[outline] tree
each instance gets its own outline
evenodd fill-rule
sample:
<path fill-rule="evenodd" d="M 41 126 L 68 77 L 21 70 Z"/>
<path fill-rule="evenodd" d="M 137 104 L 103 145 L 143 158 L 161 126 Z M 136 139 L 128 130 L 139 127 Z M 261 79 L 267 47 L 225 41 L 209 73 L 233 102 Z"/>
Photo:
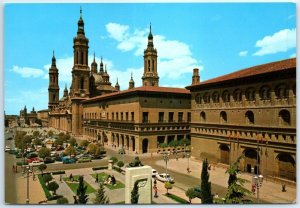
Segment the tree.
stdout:
<path fill-rule="evenodd" d="M 50 155 L 50 150 L 48 148 L 44 147 L 42 147 L 39 151 L 38 153 L 39 157 L 44 159 L 45 157 L 49 157 Z"/>
<path fill-rule="evenodd" d="M 65 150 L 65 154 L 67 155 L 71 155 L 69 156 L 74 155 L 76 154 L 76 151 L 74 147 L 72 146 L 68 146 Z"/>
<path fill-rule="evenodd" d="M 166 183 L 165 181 L 165 187 L 167 191 L 167 196 L 169 194 L 168 191 L 168 190 L 173 188 L 172 184 L 171 183 L 167 181 Z"/>
<path fill-rule="evenodd" d="M 118 159 L 115 157 L 111 157 L 110 159 L 111 161 L 112 159 L 114 164 L 118 162 Z"/>
<path fill-rule="evenodd" d="M 42 140 L 38 138 L 37 138 L 33 140 L 33 144 L 36 145 L 42 145 Z"/>
<path fill-rule="evenodd" d="M 234 204 L 238 204 L 242 203 L 246 196 L 253 194 L 252 192 L 243 187 L 244 184 L 247 180 L 240 178 L 236 177 L 238 176 L 236 175 L 240 173 L 239 166 L 242 156 L 241 156 L 227 169 L 226 173 L 230 174 L 229 175 L 228 186 L 227 192 L 225 198 L 225 203 Z"/>
<path fill-rule="evenodd" d="M 189 202 L 192 203 L 192 199 L 197 198 L 195 197 L 199 197 L 199 192 L 196 191 L 195 188 L 189 188 L 185 193 L 185 195 L 189 198 Z"/>
<path fill-rule="evenodd" d="M 83 140 L 80 142 L 80 146 L 83 147 L 87 147 L 89 145 L 89 141 L 85 140 Z"/>
<path fill-rule="evenodd" d="M 190 145 L 190 140 L 186 138 L 184 138 L 179 141 L 179 145 L 183 146 L 186 145 Z"/>
<path fill-rule="evenodd" d="M 100 156 L 106 153 L 106 152 L 103 146 L 99 146 L 99 144 L 96 149 L 95 156 L 97 156 L 95 157 Z"/>
<path fill-rule="evenodd" d="M 60 137 L 59 137 L 57 138 L 56 138 L 54 143 L 56 144 L 54 145 L 63 145 L 64 141 L 65 143 L 64 138 Z"/>
<path fill-rule="evenodd" d="M 25 135 L 23 139 L 23 142 L 28 145 L 29 144 L 32 142 L 33 138 L 31 135 Z"/>
<path fill-rule="evenodd" d="M 120 168 L 124 166 L 124 162 L 122 161 L 118 161 L 117 166 Z"/>
<path fill-rule="evenodd" d="M 63 197 L 58 199 L 57 200 L 56 204 L 68 204 L 69 203 L 67 198 Z"/>
<path fill-rule="evenodd" d="M 70 145 L 73 146 L 77 146 L 77 142 L 75 138 L 72 137 L 69 141 Z"/>
<path fill-rule="evenodd" d="M 160 143 L 159 146 L 161 148 L 165 148 L 169 146 L 165 143 Z"/>
<path fill-rule="evenodd" d="M 48 137 L 52 137 L 54 134 L 52 130 L 49 130 L 47 133 Z"/>
<path fill-rule="evenodd" d="M 87 186 L 84 185 L 84 183 L 83 176 L 79 176 L 79 185 L 77 191 L 78 200 L 78 204 L 86 204 L 88 200 L 88 195 L 86 194 Z"/>
<path fill-rule="evenodd" d="M 50 183 L 49 183 L 47 187 L 49 191 L 53 191 L 53 195 L 56 195 L 56 191 L 59 187 L 59 185 L 54 181 Z"/>
<path fill-rule="evenodd" d="M 139 195 L 138 191 L 139 189 L 138 185 L 138 181 L 135 181 L 133 189 L 131 192 L 131 204 L 138 204 Z"/>
<path fill-rule="evenodd" d="M 110 202 L 108 197 L 105 195 L 105 191 L 104 187 L 102 183 L 100 183 L 99 186 L 99 188 L 96 194 L 96 198 L 94 200 L 94 204 L 109 204 L 109 202 Z"/>
<path fill-rule="evenodd" d="M 40 132 L 38 131 L 34 131 L 33 134 L 33 138 L 37 138 L 40 134 Z"/>
<path fill-rule="evenodd" d="M 38 166 L 38 168 L 41 172 L 42 176 L 43 175 L 43 171 L 47 168 L 47 165 L 46 164 L 42 164 Z"/>
<path fill-rule="evenodd" d="M 45 183 L 47 183 L 48 186 L 49 184 L 49 183 L 53 178 L 51 174 L 45 174 L 44 176 L 43 174 L 43 179 Z"/>
<path fill-rule="evenodd" d="M 209 181 L 208 164 L 207 159 L 203 160 L 202 168 L 201 179 L 201 196 L 202 204 L 212 204 L 213 202 L 213 198 L 211 192 L 211 183 Z"/>
<path fill-rule="evenodd" d="M 97 145 L 93 143 L 90 143 L 87 147 L 87 149 L 89 153 L 94 155 L 95 154 L 97 149 Z"/>
<path fill-rule="evenodd" d="M 169 146 L 172 147 L 177 147 L 178 145 L 178 141 L 176 140 L 171 140 L 173 141 L 169 142 Z"/>

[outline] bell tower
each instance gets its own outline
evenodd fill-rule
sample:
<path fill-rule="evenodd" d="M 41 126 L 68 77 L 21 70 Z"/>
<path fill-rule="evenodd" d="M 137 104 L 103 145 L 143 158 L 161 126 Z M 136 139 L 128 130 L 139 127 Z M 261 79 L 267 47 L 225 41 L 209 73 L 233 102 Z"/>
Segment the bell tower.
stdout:
<path fill-rule="evenodd" d="M 53 51 L 52 63 L 50 68 L 49 71 L 49 79 L 48 96 L 48 108 L 49 110 L 53 108 L 56 104 L 57 106 L 59 102 L 59 91 L 58 78 L 58 74 L 59 76 L 58 70 L 56 66 L 56 59 Z"/>
<path fill-rule="evenodd" d="M 150 32 L 148 36 L 148 42 L 147 49 L 144 50 L 144 73 L 142 78 L 143 84 L 143 86 L 159 86 L 159 79 L 157 71 L 157 51 L 154 47 L 153 41 L 153 37 L 151 29 L 151 23 L 150 26 Z"/>
<path fill-rule="evenodd" d="M 88 97 L 89 95 L 89 79 L 90 69 L 88 65 L 88 51 L 89 47 L 88 45 L 89 41 L 85 36 L 84 26 L 84 22 L 82 18 L 82 10 L 80 7 L 80 17 L 78 21 L 78 25 L 77 36 L 73 38 L 74 60 L 74 64 L 72 70 L 72 92 L 75 97 Z"/>

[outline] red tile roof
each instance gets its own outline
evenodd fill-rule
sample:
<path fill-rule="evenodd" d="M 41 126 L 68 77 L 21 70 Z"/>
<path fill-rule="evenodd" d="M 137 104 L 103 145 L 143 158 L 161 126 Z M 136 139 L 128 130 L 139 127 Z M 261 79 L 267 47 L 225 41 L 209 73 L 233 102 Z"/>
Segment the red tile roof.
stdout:
<path fill-rule="evenodd" d="M 96 100 L 101 99 L 113 97 L 117 97 L 121 95 L 131 94 L 132 93 L 139 92 L 143 92 L 147 93 L 148 92 L 165 93 L 180 94 L 184 94 L 189 95 L 190 93 L 190 91 L 184 88 L 178 88 L 164 87 L 146 86 L 141 86 L 143 87 L 139 87 L 127 90 L 115 92 L 107 94 L 94 97 L 83 101 L 84 103 L 87 102 Z"/>
<path fill-rule="evenodd" d="M 190 89 L 194 87 L 205 85 L 214 83 L 226 81 L 236 79 L 244 78 L 253 76 L 263 74 L 274 72 L 287 70 L 296 68 L 296 58 L 291 58 L 293 59 L 288 59 L 280 61 L 274 62 L 269 63 L 251 67 L 249 68 L 244 69 L 228 74 L 208 80 L 199 83 L 199 84 L 188 86 L 185 88 Z"/>

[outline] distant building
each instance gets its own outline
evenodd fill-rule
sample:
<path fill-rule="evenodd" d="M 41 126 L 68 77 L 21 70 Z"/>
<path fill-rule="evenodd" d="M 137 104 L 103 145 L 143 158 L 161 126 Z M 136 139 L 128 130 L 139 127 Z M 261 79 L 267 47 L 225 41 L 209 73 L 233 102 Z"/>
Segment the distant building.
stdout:
<path fill-rule="evenodd" d="M 280 177 L 296 180 L 296 58 L 256 66 L 202 82 L 196 81 L 197 71 L 194 71 L 193 84 L 187 87 L 191 92 L 192 97 L 191 108 L 192 113 L 191 134 L 192 156 L 199 158 L 208 158 L 211 162 L 215 162 L 229 164 L 235 161 L 239 155 L 243 155 L 241 166 L 241 171 L 250 172 L 253 167 L 255 172 L 261 173 L 265 176 Z"/>
<path fill-rule="evenodd" d="M 23 110 L 20 110 L 20 115 L 19 119 L 20 127 L 22 127 L 35 126 L 36 124 L 37 114 L 34 108 L 34 106 L 32 110 L 32 111 L 28 113 L 27 110 L 26 105 Z"/>
<path fill-rule="evenodd" d="M 38 123 L 43 127 L 48 127 L 48 115 L 49 111 L 48 109 L 44 109 L 44 110 L 37 111 L 37 123 Z"/>

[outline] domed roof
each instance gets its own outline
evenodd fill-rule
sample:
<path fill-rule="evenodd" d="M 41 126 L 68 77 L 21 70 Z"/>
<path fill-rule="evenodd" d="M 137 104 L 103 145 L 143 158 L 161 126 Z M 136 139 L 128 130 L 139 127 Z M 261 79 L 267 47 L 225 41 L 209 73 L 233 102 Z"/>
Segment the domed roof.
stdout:
<path fill-rule="evenodd" d="M 97 74 L 93 74 L 93 76 L 95 80 L 95 84 L 98 85 L 102 83 L 103 83 L 103 79 L 101 75 Z"/>

